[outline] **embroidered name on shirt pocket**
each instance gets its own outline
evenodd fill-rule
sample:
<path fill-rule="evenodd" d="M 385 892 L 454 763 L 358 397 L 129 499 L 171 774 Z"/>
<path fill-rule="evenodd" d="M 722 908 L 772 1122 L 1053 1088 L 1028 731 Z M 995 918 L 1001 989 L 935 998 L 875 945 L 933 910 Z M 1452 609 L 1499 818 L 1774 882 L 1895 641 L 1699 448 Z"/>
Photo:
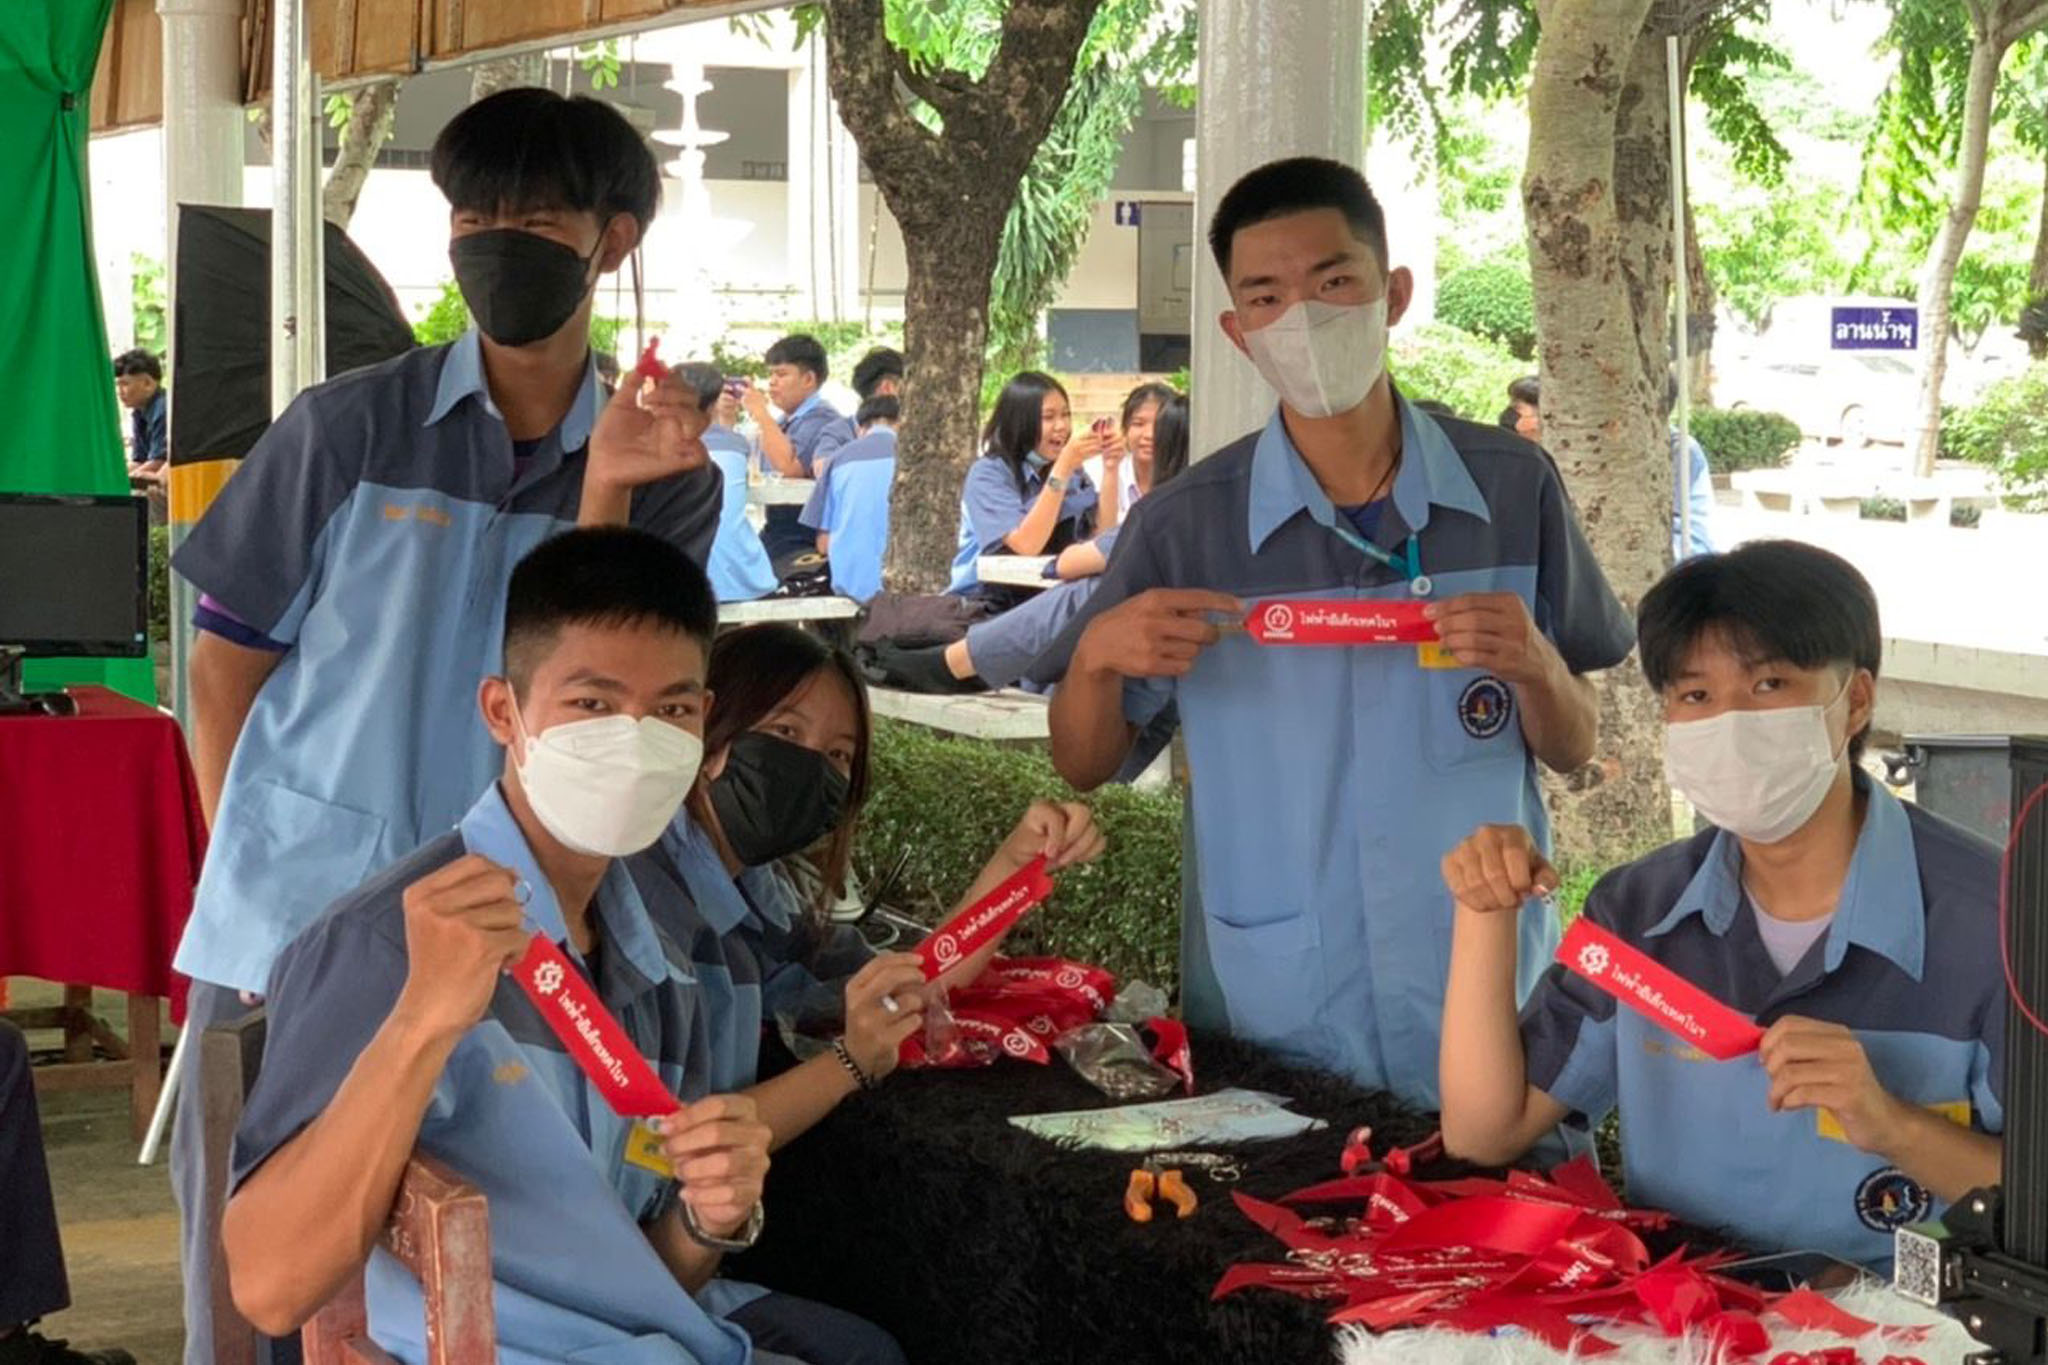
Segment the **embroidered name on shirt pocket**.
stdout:
<path fill-rule="evenodd" d="M 422 522 L 444 529 L 452 525 L 453 516 L 444 509 L 426 504 L 409 505 L 386 502 L 381 509 L 385 520 L 393 522 L 413 521 Z"/>

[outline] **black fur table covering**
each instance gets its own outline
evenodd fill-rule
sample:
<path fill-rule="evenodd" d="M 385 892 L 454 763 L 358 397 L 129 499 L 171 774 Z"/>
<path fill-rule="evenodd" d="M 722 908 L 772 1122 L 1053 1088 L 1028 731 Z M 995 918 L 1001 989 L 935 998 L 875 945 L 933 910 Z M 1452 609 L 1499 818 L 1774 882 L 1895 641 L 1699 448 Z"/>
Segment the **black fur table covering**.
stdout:
<path fill-rule="evenodd" d="M 981 1070 L 900 1073 L 875 1093 L 860 1095 L 775 1158 L 768 1185 L 769 1216 L 760 1245 L 730 1266 L 733 1276 L 856 1311 L 894 1333 L 915 1365 L 1140 1365 L 1144 1362 L 1320 1362 L 1334 1358 L 1326 1306 L 1276 1293 L 1246 1293 L 1212 1303 L 1211 1290 L 1231 1263 L 1278 1260 L 1284 1251 L 1234 1207 L 1227 1187 L 1190 1168 L 1183 1168 L 1202 1205 L 1184 1222 L 1162 1203 L 1149 1225 L 1130 1222 L 1121 1201 L 1136 1155 L 1061 1149 L 1010 1126 L 1010 1115 L 1108 1107 L 1113 1103 L 1056 1058 L 1048 1067 L 1009 1061 Z M 1245 1043 L 1197 1034 L 1192 1055 L 1202 1092 L 1237 1086 L 1291 1097 L 1293 1111 L 1323 1119 L 1329 1127 L 1299 1137 L 1230 1149 L 1244 1165 L 1239 1190 L 1269 1199 L 1338 1175 L 1344 1138 L 1358 1124 L 1372 1125 L 1375 1151 L 1423 1139 L 1434 1123 L 1334 1076 L 1285 1066 Z"/>

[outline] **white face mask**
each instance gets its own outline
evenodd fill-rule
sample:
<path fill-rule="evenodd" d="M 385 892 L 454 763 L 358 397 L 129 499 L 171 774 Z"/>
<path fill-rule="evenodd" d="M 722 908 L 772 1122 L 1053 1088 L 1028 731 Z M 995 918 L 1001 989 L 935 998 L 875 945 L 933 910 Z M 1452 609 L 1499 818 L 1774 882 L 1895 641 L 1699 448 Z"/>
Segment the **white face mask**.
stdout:
<path fill-rule="evenodd" d="M 1746 841 L 1763 844 L 1777 843 L 1799 830 L 1819 808 L 1837 776 L 1840 755 L 1829 734 L 1827 715 L 1847 694 L 1847 684 L 1829 704 L 1765 710 L 1731 710 L 1709 719 L 1669 724 L 1666 733 L 1666 765 L 1669 782 L 1710 822 Z"/>
<path fill-rule="evenodd" d="M 1325 418 L 1349 411 L 1362 404 L 1383 372 L 1388 335 L 1388 303 L 1385 297 L 1364 305 L 1334 305 L 1315 300 L 1297 302 L 1264 327 L 1242 334 L 1253 365 L 1286 406 L 1306 418 Z"/>
<path fill-rule="evenodd" d="M 658 719 L 613 715 L 555 725 L 536 736 L 525 736 L 523 722 L 514 711 L 524 755 L 518 774 L 529 805 L 546 830 L 568 848 L 591 856 L 624 857 L 651 846 L 670 823 L 696 779 L 704 753 L 701 737 Z"/>

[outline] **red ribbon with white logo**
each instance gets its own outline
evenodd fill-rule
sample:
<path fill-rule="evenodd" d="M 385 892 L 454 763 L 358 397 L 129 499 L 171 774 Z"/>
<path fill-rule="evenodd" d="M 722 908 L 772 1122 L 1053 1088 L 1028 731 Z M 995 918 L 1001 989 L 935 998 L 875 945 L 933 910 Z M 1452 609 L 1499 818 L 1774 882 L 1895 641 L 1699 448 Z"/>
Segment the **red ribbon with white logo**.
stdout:
<path fill-rule="evenodd" d="M 682 1106 L 661 1081 L 616 1018 L 607 1010 L 585 978 L 544 934 L 536 933 L 522 959 L 510 970 L 513 977 L 573 1059 L 615 1112 L 626 1118 L 650 1118 L 672 1114 Z"/>
<path fill-rule="evenodd" d="M 1046 870 L 1046 860 L 1042 855 L 981 899 L 947 920 L 916 946 L 926 980 L 932 980 L 951 967 L 968 958 L 1011 928 L 1024 913 L 1044 901 L 1055 887 Z"/>
<path fill-rule="evenodd" d="M 1566 933 L 1556 958 L 1567 968 L 1711 1058 L 1725 1061 L 1757 1050 L 1764 1032 L 1753 1020 L 1717 1000 L 1635 948 L 1581 916 Z"/>
<path fill-rule="evenodd" d="M 1428 602 L 1410 600 L 1297 599 L 1260 601 L 1250 609 L 1243 626 L 1256 642 L 1269 645 L 1327 646 L 1433 643 L 1439 639 L 1435 622 L 1426 616 Z"/>

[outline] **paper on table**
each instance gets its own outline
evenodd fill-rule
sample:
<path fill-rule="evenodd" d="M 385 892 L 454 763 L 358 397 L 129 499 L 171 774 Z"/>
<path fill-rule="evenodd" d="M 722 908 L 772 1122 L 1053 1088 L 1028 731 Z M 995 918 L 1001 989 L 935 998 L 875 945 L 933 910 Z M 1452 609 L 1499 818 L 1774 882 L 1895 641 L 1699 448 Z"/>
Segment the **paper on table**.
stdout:
<path fill-rule="evenodd" d="M 1107 1151 L 1140 1152 L 1193 1145 L 1219 1145 L 1286 1138 L 1328 1126 L 1321 1120 L 1293 1113 L 1281 1107 L 1290 1101 L 1285 1097 L 1238 1089 L 1229 1089 L 1200 1097 L 1091 1110 L 1011 1117 L 1009 1123 L 1037 1136 L 1066 1144 Z"/>

